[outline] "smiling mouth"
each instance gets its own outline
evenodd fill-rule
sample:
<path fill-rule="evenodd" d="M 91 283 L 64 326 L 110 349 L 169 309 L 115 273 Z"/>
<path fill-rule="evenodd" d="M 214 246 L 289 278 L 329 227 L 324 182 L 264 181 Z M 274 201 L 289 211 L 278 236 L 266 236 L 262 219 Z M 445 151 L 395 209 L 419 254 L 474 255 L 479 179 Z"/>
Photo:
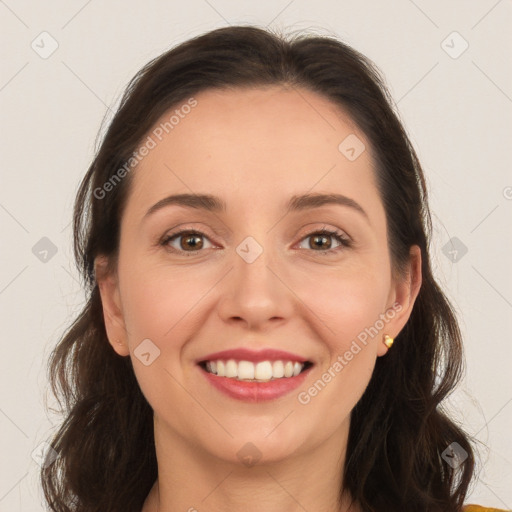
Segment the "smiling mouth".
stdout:
<path fill-rule="evenodd" d="M 310 361 L 300 362 L 287 360 L 263 361 L 256 363 L 250 361 L 229 359 L 229 360 L 202 361 L 197 364 L 206 372 L 216 376 L 229 378 L 240 381 L 251 382 L 265 382 L 296 377 L 314 365 Z"/>

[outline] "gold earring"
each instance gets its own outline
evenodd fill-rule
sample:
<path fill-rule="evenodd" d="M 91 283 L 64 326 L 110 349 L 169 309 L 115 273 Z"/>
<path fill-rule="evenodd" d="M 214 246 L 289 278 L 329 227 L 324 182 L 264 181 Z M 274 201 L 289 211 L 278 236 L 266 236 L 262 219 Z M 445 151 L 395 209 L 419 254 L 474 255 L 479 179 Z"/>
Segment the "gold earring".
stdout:
<path fill-rule="evenodd" d="M 387 334 L 385 335 L 384 336 L 384 342 L 388 349 L 393 345 L 394 339 L 387 335 Z"/>

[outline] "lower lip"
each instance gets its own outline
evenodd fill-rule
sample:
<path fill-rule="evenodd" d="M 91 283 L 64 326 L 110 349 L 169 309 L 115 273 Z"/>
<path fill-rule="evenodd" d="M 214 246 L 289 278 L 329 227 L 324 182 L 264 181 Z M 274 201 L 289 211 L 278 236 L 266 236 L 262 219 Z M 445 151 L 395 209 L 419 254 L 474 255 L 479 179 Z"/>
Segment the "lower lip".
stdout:
<path fill-rule="evenodd" d="M 214 375 L 199 367 L 202 374 L 208 379 L 211 384 L 219 390 L 232 398 L 243 401 L 250 402 L 258 402 L 267 401 L 279 398 L 289 393 L 301 385 L 304 381 L 312 367 L 310 367 L 302 372 L 298 376 L 287 378 L 285 377 L 266 382 L 253 382 L 241 381 L 231 378 Z"/>

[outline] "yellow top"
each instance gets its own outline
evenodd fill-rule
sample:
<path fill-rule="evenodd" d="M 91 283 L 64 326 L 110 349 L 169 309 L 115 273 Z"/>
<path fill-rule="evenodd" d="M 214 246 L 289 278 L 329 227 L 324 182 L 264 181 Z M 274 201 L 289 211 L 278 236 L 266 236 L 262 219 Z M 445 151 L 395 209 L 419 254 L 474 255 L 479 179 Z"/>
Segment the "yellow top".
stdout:
<path fill-rule="evenodd" d="M 466 512 L 507 512 L 507 511 L 503 509 L 489 508 L 480 506 L 478 505 L 471 504 L 464 506 L 463 511 Z"/>

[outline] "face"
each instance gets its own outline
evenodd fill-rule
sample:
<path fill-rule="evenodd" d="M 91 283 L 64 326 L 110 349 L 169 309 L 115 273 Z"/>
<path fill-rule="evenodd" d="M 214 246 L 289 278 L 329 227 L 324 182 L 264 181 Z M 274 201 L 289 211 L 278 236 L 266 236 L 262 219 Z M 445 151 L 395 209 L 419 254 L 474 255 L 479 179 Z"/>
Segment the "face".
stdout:
<path fill-rule="evenodd" d="M 370 143 L 345 113 L 324 98 L 308 91 L 272 87 L 234 91 L 206 91 L 195 96 L 196 104 L 169 129 L 151 132 L 155 145 L 133 171 L 133 180 L 122 221 L 117 273 L 99 279 L 108 337 L 117 353 L 131 357 L 138 382 L 154 412 L 157 426 L 171 439 L 178 439 L 204 454 L 237 463 L 250 442 L 263 463 L 303 455 L 329 439 L 343 438 L 347 431 L 350 413 L 368 385 L 377 358 L 387 353 L 382 335 L 396 336 L 408 320 L 419 286 L 420 257 L 413 247 L 410 279 L 393 280 L 389 255 L 385 213 L 375 180 Z M 279 360 L 309 361 L 298 377 L 275 379 L 263 384 L 207 374 L 199 363 L 215 352 L 247 348 L 252 355 L 266 349 L 286 351 L 288 355 L 267 353 L 264 358 L 279 375 Z M 215 197 L 225 208 L 193 207 L 166 198 L 181 194 L 205 194 Z M 339 202 L 314 202 L 299 198 L 304 195 L 343 195 Z M 155 125 L 155 129 L 173 114 L 175 107 Z M 238 354 L 234 361 L 250 359 L 250 355 Z M 223 391 L 214 383 L 229 381 Z M 259 366 L 263 376 L 268 364 Z"/>

